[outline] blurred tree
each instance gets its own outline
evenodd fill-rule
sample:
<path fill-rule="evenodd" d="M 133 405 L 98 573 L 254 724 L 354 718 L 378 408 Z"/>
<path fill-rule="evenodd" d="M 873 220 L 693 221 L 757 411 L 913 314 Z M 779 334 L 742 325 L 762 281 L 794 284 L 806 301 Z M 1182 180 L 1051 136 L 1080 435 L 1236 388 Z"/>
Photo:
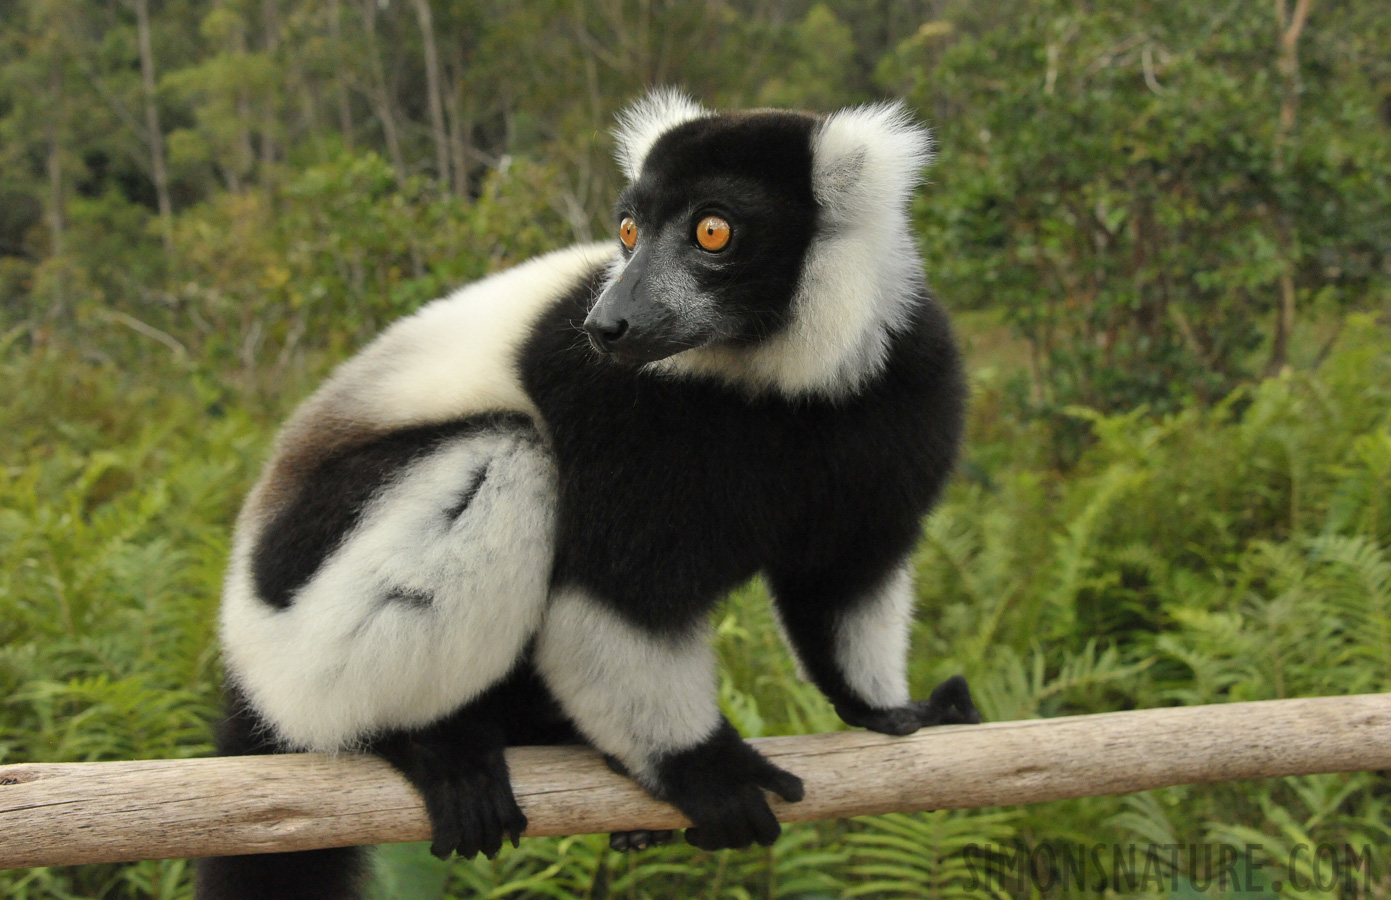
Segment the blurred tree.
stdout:
<path fill-rule="evenodd" d="M 8 196 L 17 195 L 34 185 L 32 158 L 41 157 L 46 190 L 34 192 L 42 197 L 27 205 L 31 211 L 42 211 L 47 240 L 30 250 L 27 229 L 34 224 L 32 215 L 9 216 L 0 238 L 4 251 L 31 261 L 45 257 L 48 308 L 44 316 L 51 320 L 63 316 L 68 302 L 66 235 L 68 224 L 68 199 L 74 166 L 72 147 L 78 138 L 73 113 L 78 104 L 73 96 L 78 74 L 71 55 L 67 24 L 72 13 L 66 0 L 51 0 L 29 6 L 25 19 L 5 35 L 5 64 L 0 67 L 0 84 L 14 101 L 0 129 L 0 170 L 9 173 L 0 183 Z M 12 174 L 29 169 L 29 179 Z"/>
<path fill-rule="evenodd" d="M 256 159 L 252 141 L 252 102 L 277 89 L 271 61 L 263 53 L 251 53 L 248 48 L 248 25 L 243 5 L 235 0 L 223 0 L 208 10 L 199 27 L 211 50 L 197 62 L 165 76 L 161 86 L 169 96 L 183 101 L 194 114 L 191 125 L 172 131 L 169 137 L 172 164 L 190 177 L 196 177 L 195 169 L 212 165 L 231 192 L 240 193 L 253 173 Z"/>
<path fill-rule="evenodd" d="M 1367 82 L 1386 67 L 1371 46 L 1391 42 L 1391 18 L 1348 3 L 1303 26 L 1306 1 L 1279 23 L 1268 6 L 1234 3 L 1221 6 L 1135 2 L 1095 9 L 1052 0 L 996 12 L 1003 23 L 963 16 L 957 28 L 926 27 L 904 40 L 879 69 L 882 83 L 901 89 L 939 122 L 942 157 L 921 211 L 934 281 L 954 301 L 999 308 L 1030 343 L 1038 401 L 1051 408 L 1074 402 L 1112 409 L 1145 402 L 1169 407 L 1189 397 L 1216 398 L 1241 379 L 1285 362 L 1296 300 L 1325 314 L 1387 290 L 1391 234 L 1384 226 L 1391 203 L 1391 155 Z M 1273 331 L 1263 361 L 1258 352 Z"/>
<path fill-rule="evenodd" d="M 106 347 L 116 311 L 193 347 L 217 346 L 243 360 L 267 356 L 244 349 L 269 340 L 287 348 L 338 342 L 334 324 L 300 333 L 279 289 L 249 290 L 247 276 L 322 239 L 278 224 L 304 211 L 306 183 L 388 162 L 394 188 L 360 177 L 338 181 L 341 189 L 368 193 L 329 204 L 348 218 L 296 220 L 340 235 L 324 262 L 353 301 L 344 332 L 399 308 L 398 276 L 374 277 L 368 260 L 389 260 L 412 297 L 447 286 L 442 273 L 478 272 L 516 257 L 503 241 L 469 238 L 447 254 L 430 235 L 389 224 L 391 253 L 362 225 L 390 206 L 389 222 L 484 221 L 467 210 L 506 184 L 535 221 L 553 223 L 546 246 L 604 235 L 618 183 L 608 131 L 615 109 L 654 83 L 678 84 L 713 106 L 779 105 L 823 110 L 891 95 L 905 96 L 937 130 L 942 156 L 918 210 L 933 282 L 951 302 L 998 311 L 1028 342 L 1035 408 L 1051 412 L 1076 402 L 1110 408 L 1220 397 L 1233 384 L 1310 356 L 1302 322 L 1334 321 L 1348 305 L 1385 303 L 1391 280 L 1391 162 L 1382 111 L 1391 92 L 1391 16 L 1377 0 L 1290 0 L 1214 7 L 1135 0 L 1094 8 L 1065 0 L 976 4 L 958 0 L 477 0 L 466 4 L 411 0 L 0 0 L 0 158 L 0 289 L 6 328 L 64 321 L 91 348 Z M 246 270 L 185 261 L 219 227 L 224 258 L 247 260 Z M 231 333 L 219 335 L 200 299 L 237 297 Z M 260 201 L 233 200 L 255 187 Z"/>
<path fill-rule="evenodd" d="M 433 18 L 429 0 L 413 0 L 421 34 L 424 51 L 424 62 L 427 79 L 427 90 L 433 140 L 436 154 L 436 177 L 447 191 L 451 183 L 449 141 L 446 133 L 441 84 L 441 69 L 436 45 Z"/>
<path fill-rule="evenodd" d="M 160 119 L 156 89 L 156 71 L 151 34 L 148 0 L 132 0 L 135 9 L 146 129 L 145 135 L 150 154 L 152 177 L 156 192 L 161 233 L 166 253 L 173 258 L 172 223 L 172 203 L 169 191 L 169 181 L 165 158 L 165 141 Z"/>
<path fill-rule="evenodd" d="M 857 48 L 851 28 L 842 22 L 831 8 L 821 2 L 811 8 L 803 19 L 790 28 L 781 49 L 786 61 L 780 72 L 764 82 L 758 96 L 762 105 L 825 111 L 870 99 L 859 87 L 856 59 Z"/>

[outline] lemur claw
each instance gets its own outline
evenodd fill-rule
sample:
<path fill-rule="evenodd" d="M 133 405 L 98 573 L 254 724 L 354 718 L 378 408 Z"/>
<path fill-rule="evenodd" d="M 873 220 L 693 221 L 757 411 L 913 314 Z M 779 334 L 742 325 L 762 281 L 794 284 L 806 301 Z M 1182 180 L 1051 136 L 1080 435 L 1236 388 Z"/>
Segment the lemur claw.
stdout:
<path fill-rule="evenodd" d="M 637 851 L 668 844 L 674 839 L 674 830 L 644 830 L 623 831 L 610 834 L 610 848 L 620 852 Z"/>
<path fill-rule="evenodd" d="M 668 844 L 673 840 L 674 834 L 673 830 L 661 830 L 639 829 L 610 834 L 610 849 L 620 852 L 638 851 Z M 617 758 L 605 753 L 602 758 L 609 769 L 619 775 L 631 778 L 630 770 Z"/>

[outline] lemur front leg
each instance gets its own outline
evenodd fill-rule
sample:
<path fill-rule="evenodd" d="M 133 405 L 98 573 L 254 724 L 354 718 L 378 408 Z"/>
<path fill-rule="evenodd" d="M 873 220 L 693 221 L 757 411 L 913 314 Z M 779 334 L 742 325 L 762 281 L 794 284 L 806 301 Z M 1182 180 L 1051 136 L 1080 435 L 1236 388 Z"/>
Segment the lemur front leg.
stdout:
<path fill-rule="evenodd" d="M 843 571 L 771 575 L 775 606 L 785 635 L 802 670 L 831 700 L 838 714 L 847 724 L 893 735 L 909 735 L 922 727 L 946 724 L 977 724 L 981 720 L 964 677 L 956 675 L 939 684 L 925 700 L 912 700 L 907 689 L 906 665 L 915 596 L 911 573 L 907 563 L 875 578 L 858 578 Z"/>
<path fill-rule="evenodd" d="M 770 763 L 742 739 L 717 708 L 713 655 L 705 622 L 657 633 L 633 622 L 609 604 L 579 589 L 563 589 L 555 593 L 537 644 L 536 664 L 551 691 L 585 737 L 656 798 L 670 802 L 692 821 L 685 840 L 705 850 L 773 843 L 782 831 L 763 791 L 770 791 L 790 802 L 803 798 L 802 780 Z M 632 832 L 617 841 L 631 844 Z"/>

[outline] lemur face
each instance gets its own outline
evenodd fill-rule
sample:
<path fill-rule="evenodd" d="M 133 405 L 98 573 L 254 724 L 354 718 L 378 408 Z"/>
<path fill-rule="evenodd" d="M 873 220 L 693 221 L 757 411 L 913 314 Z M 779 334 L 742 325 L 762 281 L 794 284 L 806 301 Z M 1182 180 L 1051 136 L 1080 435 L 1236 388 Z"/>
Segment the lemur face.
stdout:
<path fill-rule="evenodd" d="M 616 274 L 589 313 L 584 326 L 595 348 L 624 364 L 650 363 L 689 349 L 715 344 L 752 345 L 778 334 L 788 324 L 790 309 L 816 224 L 817 203 L 813 195 L 813 133 L 818 121 L 809 116 L 783 111 L 700 117 L 667 131 L 652 146 L 635 181 L 619 196 L 614 223 L 622 250 Z"/>

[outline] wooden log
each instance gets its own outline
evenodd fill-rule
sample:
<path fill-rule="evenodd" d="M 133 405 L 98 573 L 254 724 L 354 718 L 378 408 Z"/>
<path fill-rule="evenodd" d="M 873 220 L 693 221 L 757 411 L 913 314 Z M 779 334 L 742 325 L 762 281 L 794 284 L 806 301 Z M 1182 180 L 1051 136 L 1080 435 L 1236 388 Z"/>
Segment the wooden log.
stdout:
<path fill-rule="evenodd" d="M 772 803 L 780 819 L 790 821 L 951 808 L 988 807 L 1138 791 L 1173 785 L 1391 768 L 1391 693 L 1358 696 L 1251 702 L 937 728 L 899 739 L 860 731 L 755 740 L 761 751 L 806 781 L 806 798 L 798 804 Z M 428 839 L 424 808 L 410 787 L 382 761 L 364 756 L 301 754 L 262 757 L 61 764 L 20 764 L 0 767 L 0 868 L 279 851 Z M 523 747 L 507 751 L 516 794 L 529 819 L 528 835 L 559 835 L 684 826 L 681 815 L 608 770 L 593 751 L 571 747 Z"/>

